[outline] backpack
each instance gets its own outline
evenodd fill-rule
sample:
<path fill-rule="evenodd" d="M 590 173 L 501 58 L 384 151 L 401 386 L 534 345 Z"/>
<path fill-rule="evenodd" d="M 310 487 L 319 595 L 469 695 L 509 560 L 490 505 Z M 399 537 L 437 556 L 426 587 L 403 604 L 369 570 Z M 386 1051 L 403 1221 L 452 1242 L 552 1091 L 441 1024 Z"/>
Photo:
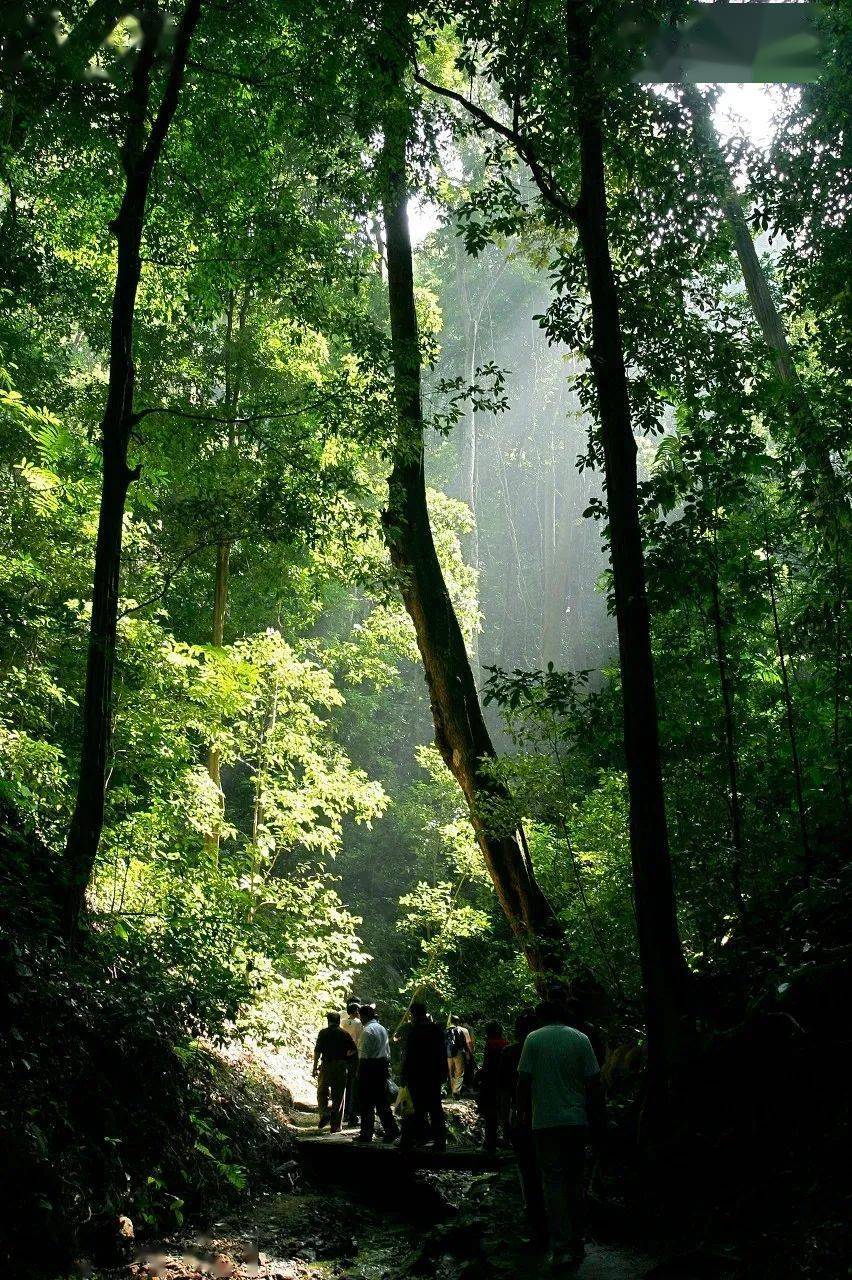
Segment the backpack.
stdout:
<path fill-rule="evenodd" d="M 447 1030 L 446 1038 L 447 1054 L 448 1057 L 454 1057 L 466 1053 L 466 1040 L 461 1028 L 456 1027 L 452 1027 Z"/>

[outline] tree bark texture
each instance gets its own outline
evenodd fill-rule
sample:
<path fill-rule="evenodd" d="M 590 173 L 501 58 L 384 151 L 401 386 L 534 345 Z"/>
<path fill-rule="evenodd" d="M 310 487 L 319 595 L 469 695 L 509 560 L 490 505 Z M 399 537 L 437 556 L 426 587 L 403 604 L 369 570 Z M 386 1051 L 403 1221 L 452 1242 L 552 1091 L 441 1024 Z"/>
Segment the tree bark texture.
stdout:
<path fill-rule="evenodd" d="M 466 797 L 473 827 L 503 910 L 534 972 L 558 971 L 562 931 L 516 835 L 496 834 L 488 808 L 509 801 L 508 793 L 482 769 L 496 755 L 484 720 L 464 641 L 434 546 L 426 499 L 419 339 L 414 297 L 412 256 L 408 223 L 405 157 L 410 120 L 401 90 L 403 67 L 396 63 L 394 101 L 386 117 L 383 162 L 383 204 L 398 437 L 385 516 L 386 533 L 392 562 L 399 574 L 404 603 L 413 622 L 429 688 L 437 746 Z M 397 42 L 407 23 L 404 7 L 390 4 L 385 11 Z"/>
<path fill-rule="evenodd" d="M 592 312 L 592 361 L 605 463 L 606 492 L 622 686 L 625 753 L 629 795 L 631 858 L 641 966 L 648 1035 L 649 1077 L 661 1088 L 681 1051 L 687 1006 L 688 976 L 678 929 L 663 791 L 658 718 L 644 562 L 637 496 L 637 452 L 632 430 L 617 291 L 609 247 L 601 108 L 593 87 L 585 32 L 572 26 L 576 10 L 569 9 L 569 37 L 580 66 L 574 99 L 580 152 L 581 185 L 575 220 L 586 269 Z"/>
<path fill-rule="evenodd" d="M 123 524 L 127 490 L 139 471 L 128 468 L 128 449 L 134 421 L 134 388 L 133 333 L 136 299 L 141 270 L 140 248 L 150 180 L 175 112 L 191 37 L 199 19 L 202 0 L 189 0 L 181 19 L 162 100 L 146 141 L 144 135 L 160 21 L 150 12 L 143 13 L 143 39 L 133 72 L 127 134 L 122 157 L 125 179 L 123 199 L 112 227 L 117 237 L 117 265 L 112 307 L 108 392 L 101 428 L 103 468 L 83 711 L 83 732 L 76 800 L 66 843 L 62 908 L 64 932 L 73 935 L 83 909 L 103 827 L 105 788 L 112 724 L 112 709 Z"/>

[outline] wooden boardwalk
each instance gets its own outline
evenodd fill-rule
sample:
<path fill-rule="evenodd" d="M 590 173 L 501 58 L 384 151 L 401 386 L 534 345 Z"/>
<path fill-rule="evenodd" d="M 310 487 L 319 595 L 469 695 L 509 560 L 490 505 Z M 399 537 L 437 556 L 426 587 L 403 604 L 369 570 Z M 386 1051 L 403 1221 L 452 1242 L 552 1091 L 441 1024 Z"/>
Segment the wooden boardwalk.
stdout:
<path fill-rule="evenodd" d="M 370 1144 L 357 1144 L 354 1140 L 354 1132 L 333 1134 L 302 1131 L 296 1139 L 296 1147 L 300 1159 L 329 1173 L 335 1170 L 347 1177 L 361 1168 L 388 1174 L 393 1167 L 403 1170 L 448 1170 L 482 1172 L 498 1171 L 514 1163 L 514 1156 L 507 1151 L 492 1156 L 477 1148 L 466 1146 L 449 1146 L 445 1151 L 436 1151 L 429 1147 L 402 1149 L 392 1144 L 386 1144 L 377 1138 Z"/>

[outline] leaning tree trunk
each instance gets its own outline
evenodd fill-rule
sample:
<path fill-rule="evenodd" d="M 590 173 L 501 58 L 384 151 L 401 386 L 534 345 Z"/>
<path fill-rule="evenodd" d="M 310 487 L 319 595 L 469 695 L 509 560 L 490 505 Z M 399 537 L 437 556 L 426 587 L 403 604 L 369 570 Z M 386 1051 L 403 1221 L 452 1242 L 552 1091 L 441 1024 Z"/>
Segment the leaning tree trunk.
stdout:
<path fill-rule="evenodd" d="M 122 156 L 126 187 L 113 227 L 117 240 L 117 266 L 112 308 L 108 394 L 101 429 L 103 468 L 83 711 L 83 733 L 77 794 L 65 850 L 65 880 L 62 891 L 63 928 L 68 936 L 73 934 L 85 902 L 85 895 L 92 873 L 103 826 L 106 774 L 112 724 L 112 703 L 124 511 L 129 483 L 139 475 L 128 467 L 128 448 L 134 421 L 134 386 L 133 337 L 135 306 L 141 270 L 140 250 L 146 203 L 152 175 L 175 112 L 184 73 L 190 40 L 200 15 L 201 0 L 188 0 L 177 33 L 172 60 L 163 96 L 146 141 L 144 133 L 161 18 L 150 10 L 143 11 L 143 42 L 133 71 L 127 136 Z"/>
<path fill-rule="evenodd" d="M 399 53 L 389 53 L 391 88 L 384 126 L 383 173 L 383 205 L 388 273 L 388 289 L 398 433 L 385 519 L 386 534 L 392 561 L 398 572 L 405 606 L 413 622 L 429 688 L 437 746 L 466 797 L 475 834 L 504 912 L 535 973 L 558 970 L 562 931 L 516 835 L 500 831 L 491 808 L 509 804 L 509 794 L 486 771 L 495 754 L 484 720 L 461 630 L 435 550 L 426 501 L 419 341 L 414 295 L 412 256 L 408 222 L 405 156 L 411 123 L 401 84 L 404 69 Z M 386 11 L 388 27 L 396 36 L 387 46 L 395 51 L 407 22 L 404 6 L 391 3 Z"/>

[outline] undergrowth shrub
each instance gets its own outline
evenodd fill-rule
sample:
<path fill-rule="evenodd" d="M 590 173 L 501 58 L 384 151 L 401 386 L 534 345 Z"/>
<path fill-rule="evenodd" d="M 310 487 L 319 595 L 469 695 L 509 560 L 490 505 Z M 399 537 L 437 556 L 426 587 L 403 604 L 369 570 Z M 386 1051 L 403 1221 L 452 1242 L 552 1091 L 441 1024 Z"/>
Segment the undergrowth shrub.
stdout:
<path fill-rule="evenodd" d="M 289 1099 L 285 1091 L 246 1067 L 227 1065 L 210 1042 L 223 1041 L 241 993 L 209 948 L 203 984 L 176 961 L 175 950 L 188 941 L 175 935 L 155 949 L 150 938 L 128 927 L 122 933 L 90 931 L 74 952 L 52 937 L 7 925 L 0 934 L 0 988 L 3 992 L 0 1127 L 3 1149 L 0 1194 L 10 1228 L 0 1254 L 7 1264 L 26 1265 L 28 1275 L 66 1265 L 75 1257 L 109 1253 L 119 1214 L 128 1214 L 139 1231 L 174 1229 L 188 1213 L 201 1214 L 264 1177 L 289 1154 L 290 1143 L 282 1122 Z"/>

